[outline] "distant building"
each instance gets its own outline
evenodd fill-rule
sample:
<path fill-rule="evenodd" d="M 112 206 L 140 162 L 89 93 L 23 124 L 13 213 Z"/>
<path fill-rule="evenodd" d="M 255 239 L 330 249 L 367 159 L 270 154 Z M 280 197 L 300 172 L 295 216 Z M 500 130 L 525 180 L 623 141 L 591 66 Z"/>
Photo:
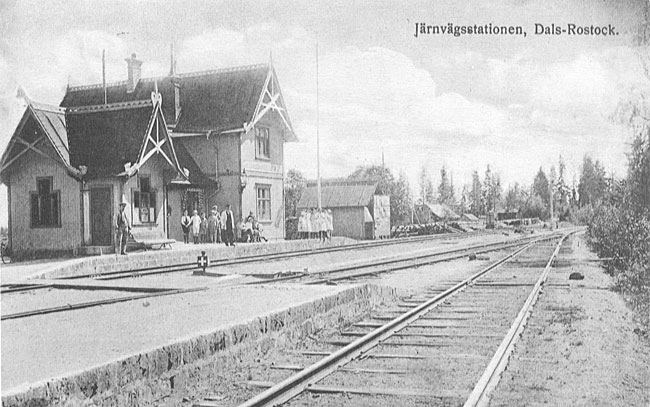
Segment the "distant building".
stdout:
<path fill-rule="evenodd" d="M 456 214 L 453 210 L 446 205 L 438 203 L 432 203 L 428 204 L 423 204 L 415 205 L 415 209 L 416 223 L 424 224 L 436 222 L 456 221 L 460 219 L 460 216 Z"/>
<path fill-rule="evenodd" d="M 477 217 L 473 214 L 469 213 L 465 213 L 460 217 L 460 221 L 469 222 L 479 222 L 479 218 Z"/>
<path fill-rule="evenodd" d="M 184 210 L 208 213 L 213 205 L 218 205 L 221 212 L 230 203 L 237 219 L 252 212 L 262 224 L 266 238 L 284 238 L 283 183 L 284 143 L 296 140 L 273 66 L 265 64 L 176 75 L 173 59 L 169 76 L 157 78 L 140 78 L 140 62 L 133 56 L 127 60 L 129 80 L 112 84 L 69 87 L 60 107 L 30 103 L 0 161 L 0 180 L 8 186 L 9 242 L 17 256 L 98 248 L 109 250 L 114 246 L 113 218 L 120 201 L 127 200 L 127 215 L 132 222 L 134 234 L 142 239 L 171 238 L 182 241 L 180 218 Z"/>
<path fill-rule="evenodd" d="M 342 236 L 358 239 L 374 239 L 390 237 L 390 201 L 388 195 L 376 195 L 377 182 L 369 180 L 337 180 L 321 180 L 321 195 L 322 209 L 331 209 L 333 217 L 333 235 Z M 309 210 L 318 207 L 317 181 L 308 181 L 297 207 L 299 213 L 303 210 Z"/>
<path fill-rule="evenodd" d="M 503 209 L 496 212 L 496 216 L 498 221 L 503 221 L 517 219 L 519 211 L 516 209 L 511 209 L 507 210 Z"/>

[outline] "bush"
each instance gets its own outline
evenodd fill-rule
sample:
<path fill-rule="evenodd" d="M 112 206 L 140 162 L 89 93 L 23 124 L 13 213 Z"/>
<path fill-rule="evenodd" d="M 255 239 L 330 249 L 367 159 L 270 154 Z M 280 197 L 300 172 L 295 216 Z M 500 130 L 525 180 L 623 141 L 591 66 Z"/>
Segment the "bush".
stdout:
<path fill-rule="evenodd" d="M 593 215 L 589 221 L 587 233 L 588 243 L 600 258 L 613 258 L 608 264 L 608 272 L 616 278 L 616 284 L 632 308 L 636 311 L 641 323 L 647 327 L 650 326 L 650 219 L 640 212 L 623 207 L 610 205 L 600 205 L 593 211 Z"/>
<path fill-rule="evenodd" d="M 569 210 L 568 218 L 571 223 L 575 225 L 588 225 L 593 216 L 594 209 L 593 209 L 592 205 L 586 205 L 582 207 L 572 206 Z"/>

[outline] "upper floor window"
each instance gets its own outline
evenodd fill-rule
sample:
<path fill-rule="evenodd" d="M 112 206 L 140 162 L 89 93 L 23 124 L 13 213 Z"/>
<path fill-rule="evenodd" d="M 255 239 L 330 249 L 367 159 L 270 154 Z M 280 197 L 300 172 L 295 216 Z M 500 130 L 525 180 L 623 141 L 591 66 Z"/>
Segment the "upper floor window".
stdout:
<path fill-rule="evenodd" d="M 261 127 L 255 127 L 256 158 L 270 159 L 270 132 L 269 128 Z"/>
<path fill-rule="evenodd" d="M 156 223 L 156 190 L 151 188 L 151 184 L 150 177 L 146 176 L 138 176 L 139 190 L 133 190 L 134 224 L 143 223 Z"/>
<path fill-rule="evenodd" d="M 47 178 L 37 178 L 37 191 L 30 192 L 31 218 L 31 228 L 44 227 L 61 227 L 60 216 L 60 191 L 52 191 L 52 177 Z"/>

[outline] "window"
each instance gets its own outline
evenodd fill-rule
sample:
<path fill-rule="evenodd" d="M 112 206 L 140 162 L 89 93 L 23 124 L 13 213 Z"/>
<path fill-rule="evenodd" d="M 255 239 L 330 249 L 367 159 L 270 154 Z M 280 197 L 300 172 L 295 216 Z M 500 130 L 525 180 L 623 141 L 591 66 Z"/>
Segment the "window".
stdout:
<path fill-rule="evenodd" d="M 156 223 L 156 192 L 151 186 L 150 178 L 147 176 L 138 176 L 139 190 L 133 191 L 134 224 L 151 223 Z"/>
<path fill-rule="evenodd" d="M 257 205 L 257 221 L 271 221 L 271 194 L 270 196 L 271 189 L 270 185 L 256 185 Z"/>
<path fill-rule="evenodd" d="M 256 153 L 256 158 L 270 159 L 270 133 L 269 128 L 259 127 L 255 127 Z"/>
<path fill-rule="evenodd" d="M 37 178 L 37 191 L 30 192 L 31 218 L 31 228 L 46 227 L 60 227 L 60 191 L 52 191 L 52 178 Z"/>

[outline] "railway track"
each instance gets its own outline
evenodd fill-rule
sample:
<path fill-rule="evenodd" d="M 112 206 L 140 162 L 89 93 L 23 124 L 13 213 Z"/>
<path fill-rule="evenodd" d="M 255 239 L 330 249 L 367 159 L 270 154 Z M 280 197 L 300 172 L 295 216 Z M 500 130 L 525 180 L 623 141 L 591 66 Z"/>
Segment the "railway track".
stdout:
<path fill-rule="evenodd" d="M 323 271 L 310 273 L 306 272 L 291 273 L 287 275 L 252 275 L 262 279 L 246 283 L 252 285 L 296 280 L 303 284 L 330 284 L 340 281 L 373 276 L 383 273 L 454 260 L 465 257 L 471 254 L 476 255 L 519 247 L 525 245 L 540 237 L 529 236 L 505 242 L 485 243 L 475 244 L 453 249 L 428 249 L 417 251 L 411 251 L 400 255 L 387 257 L 331 267 Z"/>
<path fill-rule="evenodd" d="M 471 276 L 448 286 L 430 288 L 372 316 L 333 337 L 318 338 L 310 349 L 288 354 L 266 370 L 268 377 L 248 382 L 241 407 L 289 405 L 293 406 L 336 405 L 455 405 L 476 406 L 487 405 L 491 389 L 495 386 L 519 336 L 564 241 L 571 231 L 559 236 L 551 236 L 531 241 Z M 193 405 L 201 407 L 223 405 L 207 399 Z"/>
<path fill-rule="evenodd" d="M 268 254 L 251 255 L 234 258 L 211 259 L 208 268 L 213 268 L 224 266 L 289 259 L 319 254 L 341 252 L 393 245 L 411 244 L 422 242 L 455 240 L 475 236 L 492 234 L 495 232 L 481 231 L 476 232 L 443 234 L 400 238 L 363 242 L 341 246 L 331 246 L 287 252 Z M 173 265 L 133 269 L 128 271 L 118 271 L 100 274 L 92 273 L 59 278 L 62 279 L 72 279 L 93 278 L 99 280 L 114 280 L 144 276 L 197 270 L 196 262 L 190 263 L 181 263 Z"/>

